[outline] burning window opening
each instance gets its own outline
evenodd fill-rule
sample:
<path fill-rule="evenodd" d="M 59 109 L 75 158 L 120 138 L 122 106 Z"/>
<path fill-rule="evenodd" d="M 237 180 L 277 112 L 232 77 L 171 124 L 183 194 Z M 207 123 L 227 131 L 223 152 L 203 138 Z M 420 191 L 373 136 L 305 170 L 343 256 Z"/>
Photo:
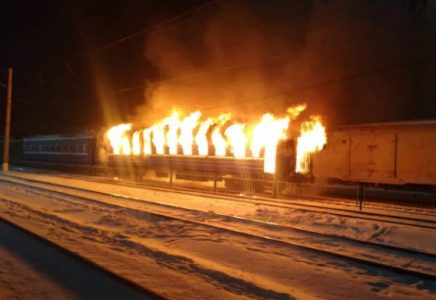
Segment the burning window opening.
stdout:
<path fill-rule="evenodd" d="M 133 130 L 133 124 L 119 124 L 109 129 L 107 135 L 113 150 L 113 155 L 144 155 L 159 154 L 213 156 L 231 156 L 236 159 L 251 158 L 264 158 L 264 172 L 274 174 L 276 169 L 276 162 L 277 146 L 279 142 L 288 139 L 287 133 L 291 121 L 295 121 L 302 111 L 306 110 L 306 105 L 302 104 L 288 109 L 284 117 L 278 118 L 269 113 L 263 115 L 256 124 L 246 124 L 232 121 L 230 114 L 223 114 L 215 118 L 201 120 L 201 112 L 197 111 L 189 114 L 185 117 L 181 117 L 181 113 L 175 110 L 172 115 L 155 124 L 148 128 Z M 310 173 L 310 154 L 322 149 L 326 142 L 326 132 L 319 116 L 312 116 L 309 121 L 303 122 L 300 129 L 300 135 L 296 141 L 296 161 L 295 172 L 303 174 Z"/>

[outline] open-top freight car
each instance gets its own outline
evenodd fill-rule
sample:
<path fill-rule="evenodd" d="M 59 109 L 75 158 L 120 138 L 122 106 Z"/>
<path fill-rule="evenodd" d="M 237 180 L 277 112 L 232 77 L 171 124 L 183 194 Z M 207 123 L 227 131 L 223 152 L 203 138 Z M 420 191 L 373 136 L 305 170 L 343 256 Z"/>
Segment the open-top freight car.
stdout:
<path fill-rule="evenodd" d="M 367 183 L 385 186 L 409 185 L 415 187 L 425 187 L 434 189 L 436 185 L 436 120 L 422 121 L 386 123 L 355 125 L 338 127 L 328 133 L 328 143 L 323 150 L 312 156 L 313 174 L 318 179 L 324 178 L 338 182 Z"/>

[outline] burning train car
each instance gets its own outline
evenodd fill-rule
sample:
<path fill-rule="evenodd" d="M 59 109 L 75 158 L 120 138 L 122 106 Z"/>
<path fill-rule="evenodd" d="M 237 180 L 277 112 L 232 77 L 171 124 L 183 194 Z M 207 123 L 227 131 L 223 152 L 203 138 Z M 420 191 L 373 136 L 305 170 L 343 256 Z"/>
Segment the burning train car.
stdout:
<path fill-rule="evenodd" d="M 78 165 L 89 165 L 104 169 L 109 165 L 111 174 L 121 169 L 142 177 L 148 172 L 161 180 L 181 179 L 190 182 L 209 184 L 219 183 L 224 188 L 234 190 L 248 190 L 239 187 L 244 183 L 257 192 L 272 182 L 283 182 L 292 186 L 296 182 L 309 182 L 344 184 L 375 185 L 389 189 L 396 189 L 400 186 L 408 186 L 413 190 L 436 190 L 436 120 L 342 126 L 326 131 L 318 117 L 311 117 L 308 121 L 297 122 L 297 116 L 305 107 L 300 105 L 289 110 L 280 118 L 267 113 L 253 124 L 233 122 L 228 114 L 212 119 L 201 120 L 199 112 L 182 117 L 179 112 L 146 128 L 136 128 L 131 124 L 121 124 L 101 133 L 60 136 L 42 136 L 23 139 L 23 158 L 27 160 Z"/>
<path fill-rule="evenodd" d="M 230 114 L 223 114 L 214 118 L 201 119 L 201 112 L 186 114 L 176 111 L 170 116 L 146 128 L 136 128 L 131 124 L 122 124 L 115 126 L 108 130 L 107 135 L 113 151 L 109 157 L 109 165 L 119 168 L 129 168 L 139 172 L 151 169 L 164 174 L 175 171 L 179 174 L 205 174 L 194 178 L 208 178 L 207 174 L 219 174 L 225 177 L 226 183 L 241 177 L 248 177 L 252 179 L 271 178 L 282 180 L 288 180 L 292 177 L 304 178 L 308 180 L 312 179 L 310 157 L 311 153 L 321 150 L 326 142 L 325 129 L 319 117 L 312 117 L 307 121 L 299 124 L 299 135 L 290 137 L 289 128 L 306 106 L 300 105 L 289 108 L 280 118 L 270 114 L 266 114 L 260 117 L 257 122 L 249 123 L 238 122 L 232 119 Z"/>

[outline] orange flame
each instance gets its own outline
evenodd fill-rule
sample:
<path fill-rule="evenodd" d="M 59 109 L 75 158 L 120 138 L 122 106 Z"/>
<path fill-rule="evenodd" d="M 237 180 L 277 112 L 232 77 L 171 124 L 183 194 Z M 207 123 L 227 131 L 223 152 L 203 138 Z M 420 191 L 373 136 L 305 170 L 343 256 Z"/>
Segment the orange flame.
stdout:
<path fill-rule="evenodd" d="M 225 134 L 229 140 L 229 143 L 232 149 L 235 158 L 236 157 L 245 157 L 246 153 L 246 136 L 243 130 L 244 130 L 245 124 L 234 124 L 229 127 L 225 130 Z"/>
<path fill-rule="evenodd" d="M 121 153 L 126 154 L 130 154 L 130 144 L 128 138 L 126 134 L 127 131 L 131 130 L 132 124 L 120 124 L 118 125 L 113 127 L 108 130 L 107 135 L 108 138 L 113 149 L 114 154 L 119 154 Z"/>
<path fill-rule="evenodd" d="M 264 171 L 267 173 L 275 173 L 276 165 L 276 151 L 277 145 L 279 141 L 286 138 L 286 131 L 288 127 L 289 123 L 289 116 L 281 119 L 275 119 L 272 114 L 265 114 L 262 118 L 261 122 L 257 125 L 253 131 L 253 137 L 251 147 L 253 157 L 260 157 L 260 152 L 263 148 L 265 152 L 264 157 Z"/>
<path fill-rule="evenodd" d="M 210 118 L 204 121 L 200 121 L 201 111 L 194 112 L 181 119 L 179 112 L 173 111 L 172 115 L 155 124 L 150 127 L 136 131 L 132 135 L 128 133 L 132 129 L 132 124 L 121 124 L 113 127 L 106 133 L 109 139 L 115 155 L 128 154 L 138 155 L 142 154 L 149 155 L 153 153 L 160 154 L 182 154 L 177 151 L 180 146 L 184 155 L 192 155 L 194 143 L 197 147 L 199 155 L 209 156 L 209 146 L 213 146 L 215 150 L 215 156 L 225 156 L 231 153 L 236 158 L 247 157 L 247 148 L 251 149 L 251 158 L 260 158 L 263 149 L 264 156 L 264 172 L 275 174 L 277 145 L 282 140 L 288 138 L 287 133 L 290 122 L 296 119 L 306 108 L 305 103 L 288 109 L 284 117 L 278 118 L 269 113 L 263 115 L 259 122 L 254 124 L 248 124 L 232 122 L 230 114 L 223 114 L 216 118 Z M 308 173 L 310 169 L 309 163 L 310 154 L 321 149 L 326 142 L 325 129 L 322 125 L 319 117 L 314 117 L 309 121 L 301 124 L 301 136 L 297 139 L 296 156 L 296 173 Z"/>
<path fill-rule="evenodd" d="M 153 137 L 152 138 L 152 142 L 155 147 L 157 155 L 158 154 L 164 154 L 164 150 L 165 142 L 166 142 L 165 137 L 164 127 L 162 124 L 159 124 L 152 126 L 151 129 Z"/>
<path fill-rule="evenodd" d="M 135 155 L 140 155 L 140 139 L 141 131 L 139 130 L 134 132 L 132 140 L 132 153 Z"/>
<path fill-rule="evenodd" d="M 152 131 L 149 127 L 149 129 L 144 129 L 143 134 L 143 142 L 144 140 L 143 149 L 143 154 L 148 155 L 152 153 L 151 136 L 150 138 L 151 132 Z"/>
<path fill-rule="evenodd" d="M 311 121 L 304 122 L 301 126 L 301 135 L 298 139 L 297 147 L 296 170 L 297 173 L 309 173 L 310 169 L 310 154 L 315 152 L 321 150 L 326 143 L 326 136 L 325 127 L 321 124 L 320 117 L 316 116 L 315 117 L 311 117 Z"/>
<path fill-rule="evenodd" d="M 181 129 L 179 140 L 180 145 L 182 146 L 184 156 L 185 155 L 192 155 L 193 145 L 194 138 L 193 133 L 194 128 L 198 126 L 198 121 L 202 113 L 198 111 L 191 114 L 182 121 L 181 126 L 180 125 Z"/>
<path fill-rule="evenodd" d="M 198 146 L 198 151 L 199 155 L 208 155 L 209 153 L 209 145 L 207 137 L 207 133 L 210 127 L 212 126 L 213 122 L 211 118 L 208 119 L 202 123 L 195 138 L 196 145 Z"/>
<path fill-rule="evenodd" d="M 167 145 L 169 148 L 169 154 L 177 154 L 178 146 L 178 141 L 177 137 L 180 126 L 179 116 L 178 112 L 174 111 L 173 112 L 172 116 L 169 117 L 165 119 L 162 123 L 163 128 L 168 128 L 167 134 L 166 135 Z"/>

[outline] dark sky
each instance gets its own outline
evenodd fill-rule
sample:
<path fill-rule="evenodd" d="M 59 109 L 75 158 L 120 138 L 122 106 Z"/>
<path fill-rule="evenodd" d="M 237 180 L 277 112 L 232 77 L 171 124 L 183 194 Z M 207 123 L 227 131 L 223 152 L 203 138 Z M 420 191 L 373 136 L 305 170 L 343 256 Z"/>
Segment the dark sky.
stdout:
<path fill-rule="evenodd" d="M 104 46 L 185 12 L 206 2 L 201 0 L 151 0 L 146 1 L 136 0 L 123 1 L 111 0 L 96 1 L 88 0 L 44 0 L 38 1 L 28 0 L 18 1 L 8 0 L 2 2 L 0 13 L 0 82 L 6 84 L 7 74 L 6 68 L 10 66 L 14 68 L 12 135 L 23 135 L 41 133 L 54 133 L 72 128 L 96 125 L 105 125 L 102 106 L 99 97 L 106 97 L 116 103 L 108 102 L 107 106 L 116 105 L 120 115 L 126 115 L 144 100 L 142 87 L 130 92 L 114 93 L 120 89 L 144 85 L 146 78 L 156 78 L 156 72 L 144 56 L 144 36 L 140 35 L 96 52 L 92 55 L 93 50 Z M 6 90 L 0 86 L 1 115 L 0 119 L 3 125 Z M 96 75 L 103 78 L 107 95 L 99 95 Z"/>
<path fill-rule="evenodd" d="M 0 12 L 0 82 L 5 84 L 7 80 L 6 67 L 14 67 L 14 79 L 11 134 L 16 137 L 38 134 L 52 134 L 92 126 L 107 126 L 119 122 L 133 120 L 149 124 L 175 106 L 188 110 L 200 109 L 211 115 L 229 111 L 244 119 L 269 111 L 280 112 L 290 105 L 307 102 L 311 113 L 322 114 L 329 124 L 393 121 L 436 118 L 436 9 L 434 1 L 429 1 L 425 13 L 415 13 L 407 6 L 408 1 L 326 0 L 293 1 L 289 0 L 222 0 L 197 10 L 211 0 L 93 0 L 4 0 Z M 0 129 L 3 133 L 6 90 L 0 86 Z M 176 17 L 194 8 L 194 13 Z M 142 34 L 135 34 L 147 28 L 152 28 Z"/>

